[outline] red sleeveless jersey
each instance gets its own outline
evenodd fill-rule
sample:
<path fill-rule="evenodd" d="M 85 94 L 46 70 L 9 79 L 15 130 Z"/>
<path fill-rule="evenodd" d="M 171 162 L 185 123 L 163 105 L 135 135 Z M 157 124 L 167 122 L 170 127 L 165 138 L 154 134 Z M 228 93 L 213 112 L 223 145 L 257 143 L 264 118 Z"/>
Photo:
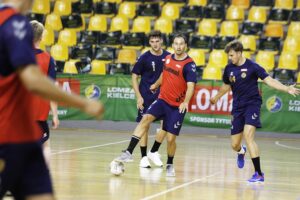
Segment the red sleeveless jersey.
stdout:
<path fill-rule="evenodd" d="M 33 99 L 33 95 L 24 87 L 16 73 L 13 73 L 5 77 L 0 75 L 0 140 L 0 144 L 19 143 L 29 142 L 36 141 L 40 140 L 41 136 L 41 131 L 36 122 L 33 114 L 34 110 Z M 0 11 L 0 27 L 11 17 L 18 13 L 13 8 L 8 8 Z"/>
<path fill-rule="evenodd" d="M 38 96 L 35 96 L 34 105 L 35 103 L 36 113 L 36 120 L 41 121 L 45 121 L 48 119 L 48 115 L 50 110 L 50 101 L 46 100 L 43 99 Z M 37 62 L 42 72 L 46 75 L 48 74 L 49 67 L 50 61 L 50 55 L 46 52 L 43 51 L 43 52 L 36 54 L 36 56 Z"/>
<path fill-rule="evenodd" d="M 187 84 L 184 78 L 183 74 L 183 70 L 187 63 L 193 62 L 193 60 L 189 57 L 183 60 L 176 60 L 172 58 L 172 54 L 167 56 L 166 56 L 163 70 L 162 79 L 162 84 L 160 89 L 160 93 L 158 98 L 162 99 L 172 106 L 179 106 L 184 100 L 186 93 L 187 88 Z"/>

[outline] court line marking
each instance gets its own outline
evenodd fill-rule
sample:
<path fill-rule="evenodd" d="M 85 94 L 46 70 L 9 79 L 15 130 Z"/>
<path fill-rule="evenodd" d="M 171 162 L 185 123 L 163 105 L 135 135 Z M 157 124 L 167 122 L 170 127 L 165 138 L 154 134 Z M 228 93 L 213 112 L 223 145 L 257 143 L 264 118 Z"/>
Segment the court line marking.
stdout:
<path fill-rule="evenodd" d="M 73 149 L 60 151 L 53 153 L 50 154 L 52 155 L 56 155 L 61 154 L 74 152 L 83 150 L 96 148 L 101 147 L 108 146 L 112 145 L 119 144 L 131 141 L 129 140 L 123 140 L 121 141 L 110 143 L 103 144 L 91 146 L 84 147 Z M 149 138 L 154 137 L 156 136 L 149 136 Z"/>
<path fill-rule="evenodd" d="M 281 147 L 288 148 L 286 149 L 300 150 L 300 148 L 290 146 L 282 144 L 279 143 L 279 141 L 275 141 L 275 144 Z"/>
<path fill-rule="evenodd" d="M 216 175 L 221 174 L 221 172 L 217 172 L 215 173 L 198 179 L 192 180 L 194 181 L 187 182 L 183 184 L 176 186 L 167 190 L 165 190 L 161 192 L 157 193 L 153 195 L 142 198 L 141 200 L 149 200 L 165 194 L 176 190 L 190 185 L 204 180 L 208 178 L 212 177 Z"/>

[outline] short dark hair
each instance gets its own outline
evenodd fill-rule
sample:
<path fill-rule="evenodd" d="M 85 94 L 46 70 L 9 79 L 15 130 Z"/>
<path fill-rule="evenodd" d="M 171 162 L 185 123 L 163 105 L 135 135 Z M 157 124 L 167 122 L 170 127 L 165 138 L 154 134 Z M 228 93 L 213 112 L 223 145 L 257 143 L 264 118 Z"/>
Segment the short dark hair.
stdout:
<path fill-rule="evenodd" d="M 226 45 L 225 50 L 226 53 L 229 53 L 230 50 L 233 50 L 237 52 L 243 52 L 243 47 L 242 43 L 238 40 L 234 40 L 230 42 Z"/>
<path fill-rule="evenodd" d="M 150 41 L 151 36 L 152 37 L 155 37 L 162 38 L 162 34 L 161 31 L 157 30 L 154 30 L 150 32 L 148 37 Z"/>
<path fill-rule="evenodd" d="M 185 43 L 187 44 L 188 41 L 187 40 L 186 34 L 185 36 L 183 33 L 175 33 L 173 36 L 172 42 L 174 43 L 175 38 L 183 38 Z"/>

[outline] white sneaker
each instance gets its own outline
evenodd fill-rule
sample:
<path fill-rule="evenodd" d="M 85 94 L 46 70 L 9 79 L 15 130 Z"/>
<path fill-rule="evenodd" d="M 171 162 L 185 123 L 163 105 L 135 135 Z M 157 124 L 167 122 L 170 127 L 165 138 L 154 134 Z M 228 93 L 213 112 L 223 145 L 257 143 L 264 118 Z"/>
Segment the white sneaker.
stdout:
<path fill-rule="evenodd" d="M 140 161 L 140 165 L 139 166 L 143 168 L 151 168 L 151 165 L 149 161 L 147 156 L 146 156 L 142 157 L 142 159 Z"/>
<path fill-rule="evenodd" d="M 166 169 L 166 176 L 169 177 L 175 177 L 175 170 L 173 164 L 167 164 Z"/>
<path fill-rule="evenodd" d="M 149 151 L 147 155 L 148 158 L 157 166 L 162 167 L 163 165 L 163 164 L 160 158 L 160 154 L 157 152 L 152 153 L 152 152 Z"/>

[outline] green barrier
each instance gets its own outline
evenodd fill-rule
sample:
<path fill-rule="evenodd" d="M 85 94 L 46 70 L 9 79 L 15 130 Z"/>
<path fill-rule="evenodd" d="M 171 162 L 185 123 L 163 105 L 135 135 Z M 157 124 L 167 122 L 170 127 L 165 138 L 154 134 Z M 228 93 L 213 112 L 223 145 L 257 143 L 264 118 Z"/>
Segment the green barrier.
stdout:
<path fill-rule="evenodd" d="M 118 121 L 135 121 L 137 113 L 136 105 L 135 94 L 131 86 L 131 77 L 123 75 L 106 76 L 92 75 L 59 75 L 58 80 L 61 86 L 65 91 L 79 94 L 88 98 L 99 99 L 105 104 L 105 110 L 104 119 Z M 186 114 L 185 120 L 185 124 L 196 126 L 218 128 L 230 128 L 231 118 L 230 114 L 232 107 L 232 94 L 231 92 L 223 96 L 219 102 L 215 105 L 210 104 L 209 99 L 216 94 L 223 82 L 209 81 L 199 81 L 196 87 L 194 95 L 190 103 L 189 113 Z M 263 127 L 261 130 L 268 131 L 300 133 L 300 97 L 295 97 L 272 89 L 264 84 L 259 84 L 263 99 L 263 103 L 261 111 L 261 119 Z M 77 120 L 88 120 L 92 118 L 75 109 L 69 108 L 59 105 L 59 115 L 60 119 Z"/>

